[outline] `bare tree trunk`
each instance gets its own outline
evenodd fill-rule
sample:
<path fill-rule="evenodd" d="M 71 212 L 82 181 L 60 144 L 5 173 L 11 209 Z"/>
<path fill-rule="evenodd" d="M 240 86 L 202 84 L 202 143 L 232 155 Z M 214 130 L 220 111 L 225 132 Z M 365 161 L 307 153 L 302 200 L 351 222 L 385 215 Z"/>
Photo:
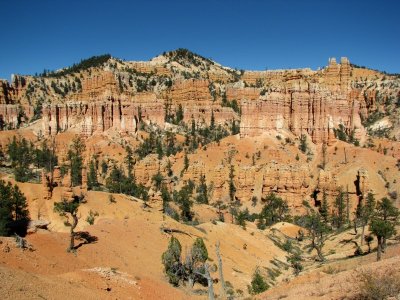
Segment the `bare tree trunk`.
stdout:
<path fill-rule="evenodd" d="M 357 218 L 355 218 L 354 221 L 354 229 L 356 235 L 358 233 L 357 226 Z"/>
<path fill-rule="evenodd" d="M 347 184 L 346 191 L 346 212 L 347 222 L 351 227 L 350 222 L 350 202 L 349 195 L 348 186 Z"/>
<path fill-rule="evenodd" d="M 219 274 L 221 285 L 221 297 L 222 299 L 226 299 L 226 290 L 225 281 L 223 275 L 222 260 L 220 254 L 220 244 L 219 240 L 216 244 L 216 253 L 218 261 L 218 266 Z"/>
<path fill-rule="evenodd" d="M 384 253 L 387 247 L 386 239 L 384 236 L 382 239 L 382 244 L 381 249 L 382 247 L 382 253 Z"/>
<path fill-rule="evenodd" d="M 213 300 L 216 298 L 214 298 L 213 281 L 210 275 L 209 271 L 209 267 L 207 263 L 204 264 L 205 270 L 205 277 L 207 280 L 208 284 L 208 288 L 209 300 Z"/>
<path fill-rule="evenodd" d="M 317 252 L 317 254 L 321 262 L 325 261 L 325 259 L 322 252 L 322 247 L 320 246 L 315 246 L 315 248 Z"/>
<path fill-rule="evenodd" d="M 76 227 L 78 222 L 78 218 L 76 214 L 72 214 L 73 222 L 71 225 L 70 232 L 70 245 L 68 249 L 66 250 L 69 252 L 73 251 L 75 247 L 74 246 L 74 242 L 75 234 L 74 230 Z"/>
<path fill-rule="evenodd" d="M 188 286 L 191 288 L 189 289 L 193 289 L 194 283 L 194 281 L 193 277 L 189 276 L 188 281 Z"/>
<path fill-rule="evenodd" d="M 363 223 L 362 227 L 361 238 L 361 243 L 360 241 L 361 246 L 363 246 L 365 234 L 365 224 Z"/>
<path fill-rule="evenodd" d="M 378 239 L 377 257 L 377 261 L 380 261 L 381 260 L 382 246 L 382 238 L 380 237 L 376 238 Z"/>

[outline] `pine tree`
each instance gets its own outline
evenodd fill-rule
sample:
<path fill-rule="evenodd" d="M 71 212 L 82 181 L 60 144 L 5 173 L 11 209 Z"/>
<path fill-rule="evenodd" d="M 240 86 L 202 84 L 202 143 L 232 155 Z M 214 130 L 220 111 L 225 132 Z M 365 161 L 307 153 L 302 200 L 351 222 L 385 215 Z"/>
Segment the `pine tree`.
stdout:
<path fill-rule="evenodd" d="M 323 195 L 320 209 L 319 210 L 320 213 L 323 219 L 326 224 L 328 223 L 329 215 L 329 204 L 327 198 L 327 194 L 324 188 L 323 193 Z"/>
<path fill-rule="evenodd" d="M 229 194 L 231 202 L 233 202 L 235 199 L 236 188 L 234 184 L 234 167 L 231 163 L 230 167 L 229 178 Z"/>
<path fill-rule="evenodd" d="M 83 160 L 82 155 L 85 150 L 85 145 L 82 139 L 78 136 L 76 136 L 73 140 L 69 150 L 68 153 L 68 158 L 70 162 L 71 176 L 71 181 L 73 186 L 77 186 L 82 184 L 82 174 Z"/>
<path fill-rule="evenodd" d="M 338 229 L 341 229 L 345 223 L 346 217 L 345 213 L 346 211 L 345 194 L 342 188 L 340 187 L 338 191 L 338 194 L 335 200 L 335 204 L 336 214 L 334 218 L 335 224 Z"/>
<path fill-rule="evenodd" d="M 212 131 L 215 129 L 215 119 L 213 109 L 211 112 L 210 128 L 211 132 Z"/>
<path fill-rule="evenodd" d="M 67 249 L 68 252 L 72 252 L 76 250 L 75 249 L 74 242 L 76 233 L 74 231 L 77 225 L 79 220 L 78 217 L 78 210 L 80 203 L 82 199 L 75 195 L 73 201 L 68 201 L 64 199 L 63 201 L 54 203 L 54 211 L 58 213 L 62 216 L 66 218 L 66 222 L 64 224 L 69 227 L 70 227 L 70 243 L 68 248 Z M 70 216 L 71 218 L 73 220 L 70 220 Z"/>
<path fill-rule="evenodd" d="M 30 166 L 34 161 L 34 150 L 33 144 L 29 142 L 24 138 L 18 140 L 14 135 L 12 142 L 8 146 L 7 153 L 11 161 L 12 168 L 14 169 L 15 180 L 17 181 L 24 182 L 28 181 L 32 176 L 32 171 L 30 170 Z"/>
<path fill-rule="evenodd" d="M 367 194 L 365 206 L 364 204 L 358 209 L 361 211 L 359 211 L 362 227 L 361 242 L 362 246 L 365 240 L 365 227 L 370 221 L 375 212 L 376 202 L 373 194 L 371 192 Z"/>
<path fill-rule="evenodd" d="M 97 173 L 96 162 L 93 158 L 90 162 L 89 166 L 88 179 L 87 185 L 88 183 L 88 189 L 90 190 L 94 190 L 99 187 L 99 183 L 97 179 Z"/>
<path fill-rule="evenodd" d="M 178 107 L 178 109 L 176 113 L 176 125 L 180 124 L 181 120 L 182 122 L 184 118 L 184 114 L 182 104 L 179 104 Z"/>
<path fill-rule="evenodd" d="M 265 221 L 259 221 L 260 226 L 270 226 L 279 222 L 285 221 L 289 221 L 291 217 L 290 216 L 290 211 L 287 202 L 281 198 L 276 196 L 274 193 L 270 193 L 265 199 L 261 199 L 266 203 L 263 208 L 259 215 L 259 219 L 263 219 Z"/>
<path fill-rule="evenodd" d="M 27 226 L 29 219 L 29 212 L 27 208 L 27 203 L 25 197 L 17 185 L 14 186 L 10 183 L 6 183 L 0 179 L 0 236 L 7 236 L 16 233 L 23 236 L 26 232 Z"/>
<path fill-rule="evenodd" d="M 380 258 L 380 252 L 384 251 L 386 247 L 386 240 L 396 233 L 395 225 L 398 224 L 398 219 L 400 214 L 399 210 L 393 203 L 393 202 L 386 197 L 384 197 L 377 203 L 376 208 L 376 212 L 372 219 L 370 229 L 374 235 L 376 235 L 378 242 L 378 261 Z"/>
<path fill-rule="evenodd" d="M 199 203 L 204 204 L 208 204 L 208 191 L 205 176 L 203 173 L 200 177 L 200 181 L 199 185 L 197 189 L 197 193 L 196 202 Z"/>
<path fill-rule="evenodd" d="M 321 216 L 316 213 L 312 212 L 306 217 L 305 222 L 305 227 L 308 231 L 309 235 L 311 239 L 311 244 L 308 246 L 312 249 L 315 249 L 321 262 L 325 260 L 322 250 L 324 246 L 327 239 L 327 235 L 329 231 L 329 229 L 326 224 L 322 221 Z"/>
<path fill-rule="evenodd" d="M 249 286 L 249 292 L 254 295 L 257 294 L 261 293 L 265 291 L 269 288 L 269 286 L 261 274 L 259 269 L 257 268 L 253 274 L 251 282 L 251 286 Z"/>
<path fill-rule="evenodd" d="M 161 188 L 164 178 L 159 169 L 158 171 L 152 178 L 152 180 L 154 183 L 157 191 L 161 190 Z"/>
<path fill-rule="evenodd" d="M 128 178 L 132 179 L 133 177 L 133 169 L 134 165 L 133 152 L 131 147 L 129 146 L 126 147 L 126 151 L 125 162 L 127 167 L 128 173 Z"/>
<path fill-rule="evenodd" d="M 188 169 L 189 165 L 189 159 L 186 151 L 185 150 L 184 157 L 184 166 L 181 172 L 181 176 L 182 176 L 184 172 Z"/>

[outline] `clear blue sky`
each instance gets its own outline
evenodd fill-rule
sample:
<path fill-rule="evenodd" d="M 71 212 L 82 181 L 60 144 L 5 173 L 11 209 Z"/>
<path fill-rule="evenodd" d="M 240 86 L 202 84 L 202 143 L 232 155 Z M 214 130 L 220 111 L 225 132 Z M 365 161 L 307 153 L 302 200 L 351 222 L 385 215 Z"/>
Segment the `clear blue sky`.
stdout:
<path fill-rule="evenodd" d="M 0 77 L 9 79 L 11 73 L 30 74 L 47 69 L 57 69 L 94 55 L 109 53 L 116 57 L 128 60 L 147 60 L 165 51 L 183 47 L 228 66 L 244 69 L 266 69 L 305 67 L 316 68 L 327 64 L 328 57 L 348 56 L 351 62 L 390 72 L 400 73 L 400 0 L 363 1 L 297 0 L 246 0 L 156 0 L 127 1 L 89 0 L 0 0 L 1 15 L 0 64 Z"/>

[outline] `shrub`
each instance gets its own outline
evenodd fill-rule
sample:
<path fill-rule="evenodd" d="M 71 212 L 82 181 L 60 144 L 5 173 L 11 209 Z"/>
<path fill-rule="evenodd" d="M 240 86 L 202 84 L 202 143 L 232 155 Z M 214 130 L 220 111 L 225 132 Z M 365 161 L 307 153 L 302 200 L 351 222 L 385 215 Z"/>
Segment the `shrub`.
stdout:
<path fill-rule="evenodd" d="M 253 274 L 252 280 L 250 286 L 248 286 L 249 292 L 254 295 L 257 294 L 261 293 L 265 291 L 269 288 L 269 286 L 262 275 L 261 274 L 259 269 L 257 268 Z"/>
<path fill-rule="evenodd" d="M 361 281 L 359 287 L 360 291 L 358 295 L 353 299 L 362 299 L 369 300 L 382 299 L 386 299 L 390 297 L 395 297 L 399 295 L 400 291 L 400 274 L 395 274 L 393 270 L 387 270 L 381 274 L 373 273 L 362 273 L 360 277 Z"/>

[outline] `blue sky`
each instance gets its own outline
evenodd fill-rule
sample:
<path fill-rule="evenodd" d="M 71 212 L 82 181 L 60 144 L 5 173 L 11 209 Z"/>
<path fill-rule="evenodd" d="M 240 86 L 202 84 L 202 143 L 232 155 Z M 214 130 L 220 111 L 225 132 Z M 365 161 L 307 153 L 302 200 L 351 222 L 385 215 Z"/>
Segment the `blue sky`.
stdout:
<path fill-rule="evenodd" d="M 1 14 L 0 77 L 9 79 L 11 73 L 32 74 L 47 69 L 58 69 L 91 56 L 107 53 L 126 60 L 147 60 L 165 51 L 183 47 L 213 59 L 224 65 L 237 68 L 258 70 L 284 68 L 308 67 L 315 68 L 326 65 L 329 57 L 348 56 L 351 62 L 394 73 L 400 73 L 400 20 L 400 1 L 394 0 L 369 1 L 291 0 L 273 0 L 269 1 L 253 0 L 242 1 L 234 0 L 156 0 L 141 1 L 97 0 L 0 0 Z"/>

